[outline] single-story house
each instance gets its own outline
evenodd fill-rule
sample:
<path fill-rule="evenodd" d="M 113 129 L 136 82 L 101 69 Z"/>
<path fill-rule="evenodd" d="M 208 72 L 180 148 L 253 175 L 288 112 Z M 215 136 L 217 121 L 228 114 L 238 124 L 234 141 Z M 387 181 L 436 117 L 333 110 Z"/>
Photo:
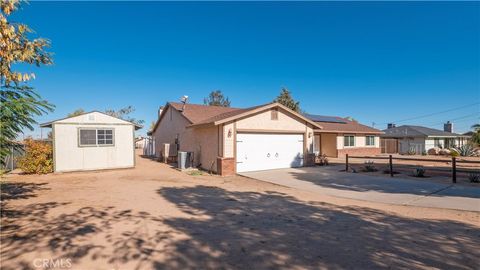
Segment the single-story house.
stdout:
<path fill-rule="evenodd" d="M 421 154 L 434 147 L 447 148 L 455 146 L 461 146 L 467 143 L 469 139 L 469 136 L 458 134 L 452 132 L 452 123 L 446 122 L 444 130 L 435 129 L 422 126 L 409 125 L 395 126 L 389 123 L 389 128 L 385 129 L 381 137 L 382 153 L 396 153 L 405 154 L 409 152 L 413 152 L 416 154 Z"/>
<path fill-rule="evenodd" d="M 323 128 L 314 130 L 315 135 L 314 144 L 314 153 L 324 155 L 328 157 L 345 157 L 346 154 L 353 155 L 377 155 L 381 153 L 380 146 L 380 139 L 379 135 L 383 133 L 382 131 L 345 118 L 334 116 L 324 116 L 320 115 L 304 114 L 304 116 L 320 125 Z"/>
<path fill-rule="evenodd" d="M 76 116 L 65 118 L 41 124 L 40 127 L 52 129 L 52 138 L 54 169 L 55 172 L 61 172 L 91 170 L 111 169 L 118 168 L 129 168 L 135 166 L 135 150 L 134 131 L 143 127 L 132 123 L 97 111 L 93 111 Z"/>
<path fill-rule="evenodd" d="M 363 130 L 357 130 L 359 124 L 344 121 L 336 123 L 316 121 L 306 116 L 293 111 L 277 102 L 249 108 L 233 108 L 169 102 L 159 112 L 159 117 L 152 131 L 152 135 L 155 146 L 155 156 L 163 159 L 176 156 L 178 151 L 191 152 L 192 165 L 224 175 L 230 175 L 241 172 L 313 165 L 315 150 L 319 153 L 327 153 L 337 156 L 347 152 L 345 149 L 367 148 L 361 138 L 366 134 L 377 134 L 382 132 L 377 130 L 373 133 Z M 373 149 L 378 143 L 378 138 L 370 140 Z M 336 125 L 349 128 L 339 130 Z M 344 146 L 344 136 L 348 141 L 348 145 Z M 328 128 L 324 128 L 324 123 Z"/>

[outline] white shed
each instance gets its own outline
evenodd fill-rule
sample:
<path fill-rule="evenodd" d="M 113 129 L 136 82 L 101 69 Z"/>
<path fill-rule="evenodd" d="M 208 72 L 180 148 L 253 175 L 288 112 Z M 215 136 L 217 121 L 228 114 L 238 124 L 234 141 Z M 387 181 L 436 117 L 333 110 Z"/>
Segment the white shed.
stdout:
<path fill-rule="evenodd" d="M 135 139 L 134 131 L 142 127 L 132 123 L 97 111 L 93 111 L 80 115 L 57 120 L 39 125 L 42 127 L 48 127 L 52 128 L 53 159 L 54 163 L 54 172 L 60 172 L 122 168 L 130 168 L 135 166 Z"/>

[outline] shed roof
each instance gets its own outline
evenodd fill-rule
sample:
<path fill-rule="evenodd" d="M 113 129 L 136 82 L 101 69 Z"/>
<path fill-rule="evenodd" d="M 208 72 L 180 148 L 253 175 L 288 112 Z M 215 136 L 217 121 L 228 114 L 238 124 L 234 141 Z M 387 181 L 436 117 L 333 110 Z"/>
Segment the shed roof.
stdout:
<path fill-rule="evenodd" d="M 99 113 L 115 119 L 120 120 L 128 124 L 131 124 L 135 126 L 135 130 L 137 130 L 143 128 L 143 126 L 135 123 L 130 122 L 120 118 L 112 116 L 102 112 L 98 111 L 89 111 L 91 112 L 86 112 L 75 116 L 67 117 L 62 118 L 50 121 L 51 122 L 42 123 L 41 122 L 40 127 L 44 127 L 51 128 L 53 123 L 54 123 L 72 118 L 89 114 L 94 113 Z M 97 123 L 100 124 L 102 123 Z"/>

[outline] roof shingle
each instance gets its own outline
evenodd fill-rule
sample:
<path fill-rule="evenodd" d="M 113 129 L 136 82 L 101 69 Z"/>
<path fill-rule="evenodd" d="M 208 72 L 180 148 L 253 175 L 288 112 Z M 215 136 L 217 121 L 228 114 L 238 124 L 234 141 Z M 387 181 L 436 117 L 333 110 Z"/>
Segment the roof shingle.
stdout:
<path fill-rule="evenodd" d="M 381 137 L 426 137 L 430 136 L 432 137 L 436 136 L 441 137 L 450 137 L 465 136 L 460 134 L 447 132 L 440 130 L 421 126 L 407 125 L 403 125 L 401 126 L 384 130 L 385 134 Z"/>

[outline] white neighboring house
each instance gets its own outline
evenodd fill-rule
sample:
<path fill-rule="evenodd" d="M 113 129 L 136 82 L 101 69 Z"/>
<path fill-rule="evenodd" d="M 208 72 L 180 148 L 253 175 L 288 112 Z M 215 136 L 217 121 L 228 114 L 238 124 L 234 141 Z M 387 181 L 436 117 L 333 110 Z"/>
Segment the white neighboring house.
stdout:
<path fill-rule="evenodd" d="M 61 119 L 41 124 L 40 127 L 52 128 L 52 138 L 54 169 L 55 172 L 62 172 L 92 170 L 123 168 L 130 168 L 135 166 L 135 150 L 134 131 L 143 127 L 132 123 L 97 111 L 93 111 L 80 115 Z"/>
<path fill-rule="evenodd" d="M 391 126 L 384 130 L 384 134 L 380 135 L 382 140 L 392 139 L 396 141 L 398 153 L 405 154 L 409 152 L 409 150 L 415 151 L 416 154 L 420 154 L 423 152 L 435 147 L 448 148 L 455 146 L 462 146 L 468 142 L 469 136 L 458 134 L 452 132 L 452 124 L 447 121 L 443 131 L 441 130 L 420 126 L 409 125 L 395 126 Z"/>

